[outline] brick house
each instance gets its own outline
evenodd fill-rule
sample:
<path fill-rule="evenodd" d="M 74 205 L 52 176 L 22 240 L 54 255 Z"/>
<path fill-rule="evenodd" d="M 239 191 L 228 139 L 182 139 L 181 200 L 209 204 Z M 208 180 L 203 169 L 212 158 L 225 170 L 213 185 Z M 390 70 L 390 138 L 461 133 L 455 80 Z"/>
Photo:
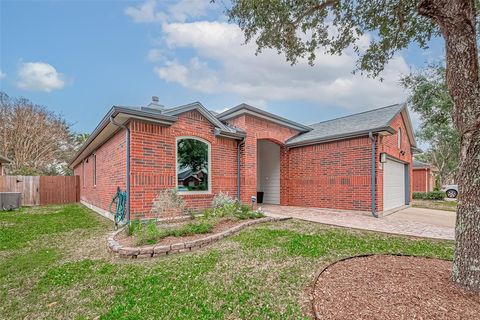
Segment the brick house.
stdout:
<path fill-rule="evenodd" d="M 413 173 L 412 177 L 413 185 L 413 192 L 426 192 L 433 191 L 435 186 L 435 175 L 438 170 L 431 165 L 414 159 L 412 165 Z"/>
<path fill-rule="evenodd" d="M 222 191 L 249 203 L 258 192 L 264 192 L 264 203 L 297 206 L 321 207 L 370 212 L 376 214 L 410 204 L 412 185 L 412 154 L 417 150 L 411 123 L 406 105 L 399 104 L 360 113 L 307 126 L 244 104 L 237 106 L 219 114 L 208 110 L 199 102 L 168 109 L 158 103 L 156 96 L 147 107 L 112 107 L 69 164 L 80 178 L 82 203 L 104 215 L 118 186 L 129 193 L 127 206 L 130 219 L 149 218 L 153 199 L 159 190 L 177 187 L 190 209 L 199 210 L 210 206 L 214 195 Z M 178 186 L 179 174 L 189 169 L 205 173 L 198 176 L 201 183 Z"/>

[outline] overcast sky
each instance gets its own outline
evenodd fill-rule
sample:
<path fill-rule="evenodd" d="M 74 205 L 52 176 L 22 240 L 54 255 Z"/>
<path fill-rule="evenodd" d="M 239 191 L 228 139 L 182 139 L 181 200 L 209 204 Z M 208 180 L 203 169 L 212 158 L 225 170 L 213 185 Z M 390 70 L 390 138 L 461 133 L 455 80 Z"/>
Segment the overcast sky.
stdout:
<path fill-rule="evenodd" d="M 414 46 L 396 55 L 382 75 L 384 82 L 352 74 L 356 57 L 348 51 L 341 56 L 330 56 L 319 53 L 315 66 L 311 67 L 304 60 L 292 67 L 282 56 L 267 50 L 256 57 L 254 44 L 243 45 L 243 35 L 237 26 L 229 23 L 224 15 L 223 3 L 210 4 L 209 0 L 157 1 L 35 1 L 1 0 L 0 5 L 1 34 L 0 63 L 0 89 L 12 96 L 23 96 L 63 114 L 77 132 L 90 132 L 112 105 L 143 105 L 148 103 L 152 95 L 158 95 L 162 104 L 173 106 L 199 101 L 209 109 L 220 111 L 244 102 L 291 119 L 307 124 L 404 101 L 407 93 L 397 84 L 400 77 L 433 61 L 439 61 L 443 55 L 443 40 L 432 41 L 430 50 L 422 51 Z M 366 35 L 361 41 L 366 45 L 370 39 Z"/>

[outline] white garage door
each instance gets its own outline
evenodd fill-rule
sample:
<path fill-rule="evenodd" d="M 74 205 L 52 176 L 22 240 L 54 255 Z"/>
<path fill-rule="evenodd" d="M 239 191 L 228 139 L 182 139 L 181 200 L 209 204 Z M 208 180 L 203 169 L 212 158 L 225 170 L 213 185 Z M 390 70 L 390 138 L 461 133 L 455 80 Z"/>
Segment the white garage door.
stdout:
<path fill-rule="evenodd" d="M 404 174 L 405 166 L 403 163 L 398 162 L 388 159 L 386 163 L 384 163 L 383 182 L 383 201 L 384 211 L 398 207 L 399 207 L 405 204 L 405 172 Z"/>

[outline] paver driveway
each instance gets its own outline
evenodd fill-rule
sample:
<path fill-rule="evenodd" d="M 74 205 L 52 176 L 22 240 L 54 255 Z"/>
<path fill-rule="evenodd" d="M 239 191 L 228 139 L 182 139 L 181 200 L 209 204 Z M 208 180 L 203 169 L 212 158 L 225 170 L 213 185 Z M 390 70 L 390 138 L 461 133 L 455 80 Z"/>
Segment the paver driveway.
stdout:
<path fill-rule="evenodd" d="M 408 208 L 394 213 L 385 217 L 375 218 L 363 212 L 330 209 L 299 207 L 290 206 L 268 205 L 263 204 L 262 207 L 267 214 L 282 215 L 304 220 L 338 226 L 396 234 L 420 237 L 451 240 L 454 240 L 454 235 L 455 213 L 435 210 L 416 208 Z"/>

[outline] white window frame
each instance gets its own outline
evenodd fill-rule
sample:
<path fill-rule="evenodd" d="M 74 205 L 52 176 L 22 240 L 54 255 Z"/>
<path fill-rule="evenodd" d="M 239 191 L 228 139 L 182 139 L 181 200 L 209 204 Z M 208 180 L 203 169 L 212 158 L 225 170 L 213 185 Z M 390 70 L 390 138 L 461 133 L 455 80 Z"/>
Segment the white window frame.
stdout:
<path fill-rule="evenodd" d="M 401 149 L 401 144 L 402 134 L 402 130 L 403 129 L 399 128 L 397 134 L 397 145 L 398 149 Z"/>
<path fill-rule="evenodd" d="M 86 161 L 85 158 L 82 162 L 82 185 L 84 189 L 86 187 L 85 176 L 86 178 L 85 169 L 85 165 Z"/>
<path fill-rule="evenodd" d="M 186 195 L 207 194 L 212 194 L 212 182 L 211 159 L 211 143 L 204 139 L 194 136 L 182 136 L 176 137 L 175 144 L 175 187 L 180 195 Z M 178 144 L 179 140 L 183 140 L 185 139 L 191 139 L 200 141 L 207 144 L 208 148 L 208 189 L 203 191 L 182 191 L 178 190 Z"/>

